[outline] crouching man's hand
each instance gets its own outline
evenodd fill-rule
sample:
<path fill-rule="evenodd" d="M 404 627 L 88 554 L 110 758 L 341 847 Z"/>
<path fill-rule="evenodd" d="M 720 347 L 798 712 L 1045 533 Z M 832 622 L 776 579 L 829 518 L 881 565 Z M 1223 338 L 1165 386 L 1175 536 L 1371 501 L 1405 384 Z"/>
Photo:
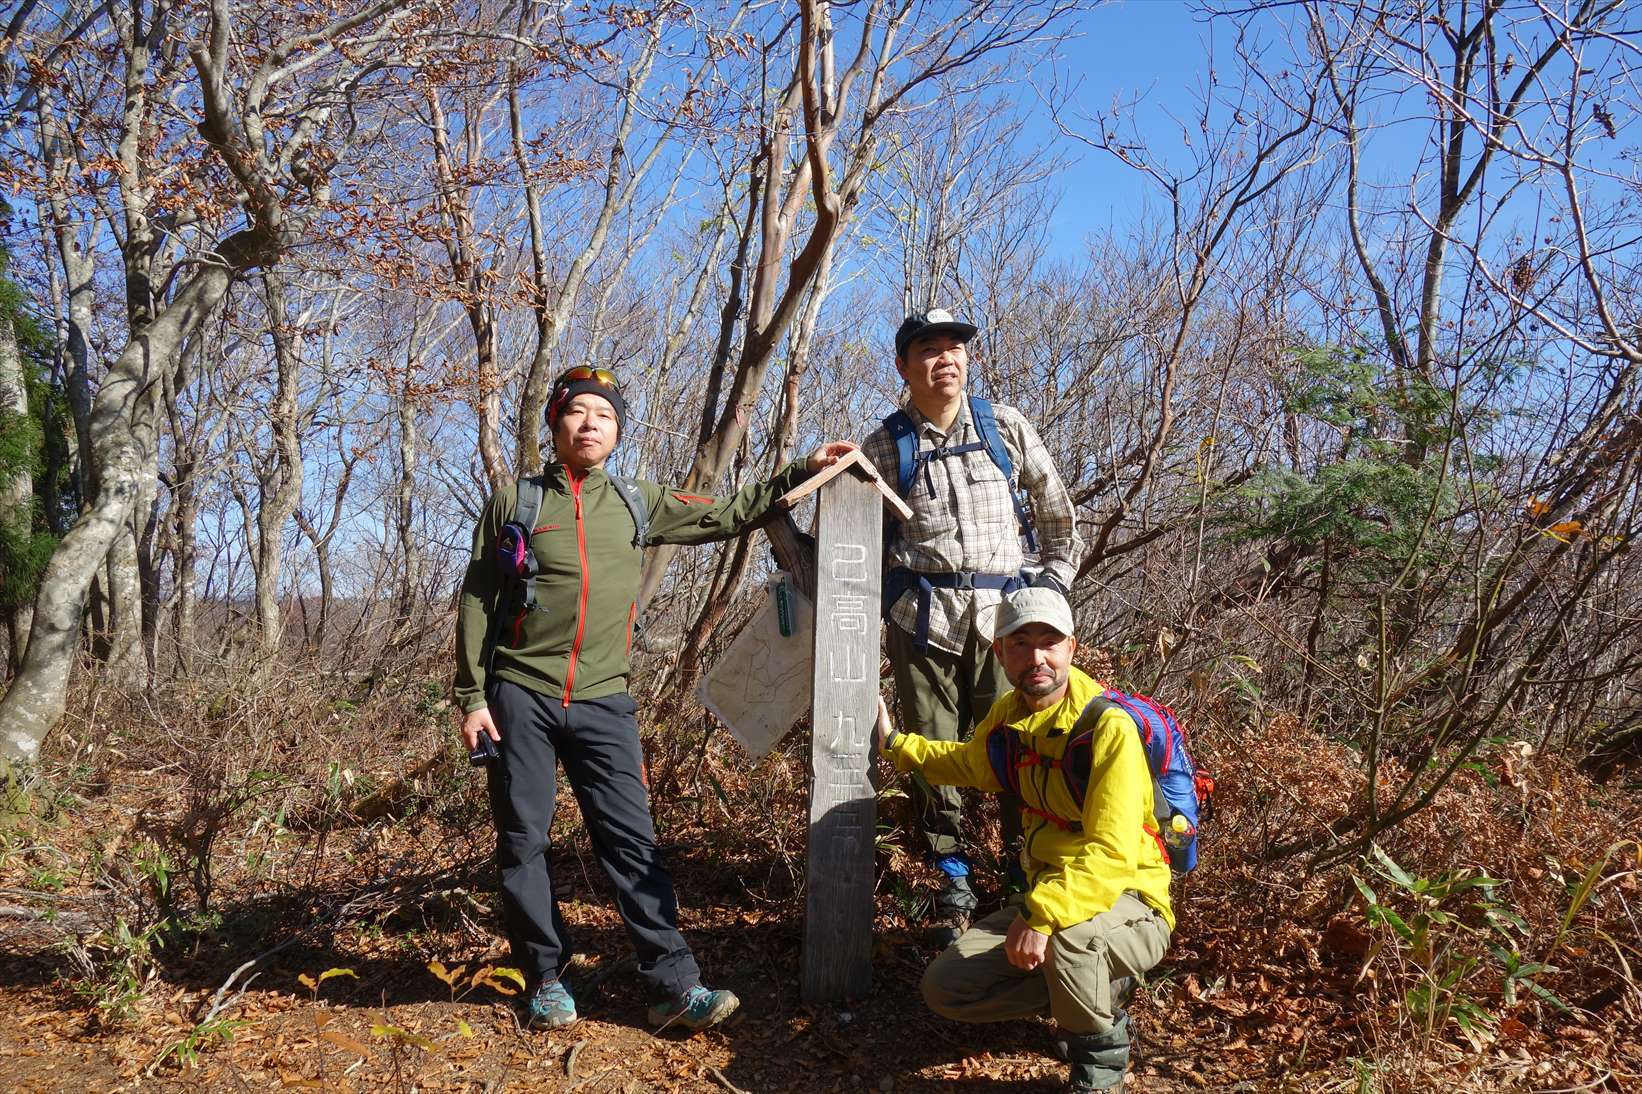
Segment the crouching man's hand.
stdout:
<path fill-rule="evenodd" d="M 823 444 L 808 455 L 806 462 L 806 468 L 809 474 L 813 475 L 831 466 L 856 449 L 857 445 L 846 441 L 832 441 Z"/>
<path fill-rule="evenodd" d="M 1036 969 L 1043 964 L 1047 950 L 1048 936 L 1034 929 L 1018 914 L 1009 928 L 1005 945 L 1006 956 L 1013 966 L 1028 971 Z"/>
<path fill-rule="evenodd" d="M 494 742 L 500 742 L 501 735 L 488 707 L 482 707 L 465 715 L 460 730 L 461 738 L 465 746 L 470 752 L 477 748 L 481 733 L 485 734 Z"/>
<path fill-rule="evenodd" d="M 875 743 L 877 751 L 881 754 L 885 753 L 889 742 L 897 733 L 893 726 L 889 711 L 883 697 L 879 696 L 877 702 L 877 716 L 875 726 Z"/>

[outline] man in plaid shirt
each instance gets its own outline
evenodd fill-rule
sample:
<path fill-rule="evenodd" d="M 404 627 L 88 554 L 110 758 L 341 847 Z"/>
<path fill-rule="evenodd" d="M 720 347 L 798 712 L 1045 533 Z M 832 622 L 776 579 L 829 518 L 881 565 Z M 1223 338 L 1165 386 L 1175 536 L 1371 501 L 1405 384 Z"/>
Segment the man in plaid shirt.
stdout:
<path fill-rule="evenodd" d="M 907 318 L 895 333 L 896 365 L 907 386 L 901 430 L 909 428 L 918 453 L 905 499 L 914 514 L 895 532 L 885 564 L 887 645 L 895 676 L 902 723 L 923 737 L 952 741 L 965 739 L 1009 685 L 991 650 L 994 616 L 1003 595 L 1026 584 L 1022 535 L 1036 531 L 1039 571 L 1029 582 L 1068 592 L 1081 556 L 1073 503 L 1038 433 L 1017 409 L 1001 404 L 990 408 L 1017 481 L 1010 482 L 986 449 L 984 413 L 967 395 L 968 343 L 978 329 L 936 308 Z M 965 930 L 976 906 L 961 827 L 961 796 L 954 786 L 934 786 L 914 774 L 914 803 L 928 851 L 945 876 L 934 909 L 939 943 L 948 944 Z M 890 483 L 903 480 L 893 415 L 863 441 L 862 449 Z M 1020 826 L 1018 810 L 1004 804 L 1005 853 L 1018 853 Z"/>

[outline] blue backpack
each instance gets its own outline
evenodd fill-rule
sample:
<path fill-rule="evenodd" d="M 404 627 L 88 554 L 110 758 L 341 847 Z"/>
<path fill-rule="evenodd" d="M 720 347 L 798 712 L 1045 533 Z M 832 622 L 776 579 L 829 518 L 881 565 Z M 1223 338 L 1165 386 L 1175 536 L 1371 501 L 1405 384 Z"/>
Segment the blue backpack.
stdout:
<path fill-rule="evenodd" d="M 920 452 L 918 431 L 904 410 L 897 410 L 883 419 L 882 423 L 897 447 L 897 491 L 903 498 L 908 496 L 920 471 L 933 459 L 959 455 L 984 449 L 1008 484 L 1014 508 L 1028 552 L 1035 552 L 1038 548 L 1035 532 L 1024 495 L 1015 485 L 1013 462 L 1003 440 L 992 404 L 977 396 L 970 396 L 969 401 L 972 422 L 981 440 L 974 443 Z"/>
<path fill-rule="evenodd" d="M 1184 874 L 1196 868 L 1198 827 L 1212 816 L 1213 777 L 1197 769 L 1187 750 L 1185 734 L 1172 710 L 1153 699 L 1109 689 L 1088 703 L 1074 725 L 1064 753 L 1057 760 L 1034 751 L 1016 730 L 1001 725 L 991 730 L 986 743 L 989 763 L 1002 786 L 1019 798 L 1022 768 L 1040 765 L 1059 770 L 1077 807 L 1077 816 L 1067 818 L 1022 805 L 1023 809 L 1068 832 L 1081 832 L 1081 813 L 1091 769 L 1093 732 L 1104 712 L 1114 707 L 1126 713 L 1138 729 L 1154 784 L 1154 812 L 1159 832 L 1159 845 L 1174 871 Z M 1175 831 L 1172 823 L 1177 816 L 1184 818 L 1184 831 Z"/>

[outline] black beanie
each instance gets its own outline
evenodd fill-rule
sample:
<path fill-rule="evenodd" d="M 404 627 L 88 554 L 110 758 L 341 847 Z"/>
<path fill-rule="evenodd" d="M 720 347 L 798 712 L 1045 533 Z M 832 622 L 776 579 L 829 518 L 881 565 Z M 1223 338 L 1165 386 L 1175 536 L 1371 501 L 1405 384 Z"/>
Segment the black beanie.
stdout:
<path fill-rule="evenodd" d="M 625 430 L 626 410 L 625 401 L 618 389 L 601 383 L 591 378 L 582 378 L 556 384 L 551 394 L 546 413 L 546 417 L 550 432 L 556 431 L 556 420 L 560 412 L 575 396 L 585 393 L 592 393 L 608 401 L 615 409 L 618 425 L 618 438 Z"/>

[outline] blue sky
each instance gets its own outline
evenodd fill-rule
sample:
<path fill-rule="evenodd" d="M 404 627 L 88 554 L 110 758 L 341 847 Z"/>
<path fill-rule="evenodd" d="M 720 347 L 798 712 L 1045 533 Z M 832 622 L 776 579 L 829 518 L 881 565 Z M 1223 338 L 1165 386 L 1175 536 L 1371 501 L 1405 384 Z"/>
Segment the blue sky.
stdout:
<path fill-rule="evenodd" d="M 1145 127 L 1161 136 L 1175 130 L 1168 116 L 1180 117 L 1191 110 L 1202 83 L 1209 53 L 1211 26 L 1194 15 L 1189 5 L 1173 0 L 1114 0 L 1080 16 L 1076 38 L 1065 45 L 1058 78 L 1075 84 L 1075 99 L 1068 105 L 1067 124 L 1077 127 L 1076 118 L 1111 109 L 1115 103 L 1138 102 L 1137 115 L 1156 122 Z M 1043 104 L 1030 102 L 1035 131 L 1073 159 L 1061 180 L 1062 200 L 1052 225 L 1059 245 L 1077 253 L 1089 233 L 1130 223 L 1155 195 L 1155 189 L 1109 154 L 1060 135 Z"/>

